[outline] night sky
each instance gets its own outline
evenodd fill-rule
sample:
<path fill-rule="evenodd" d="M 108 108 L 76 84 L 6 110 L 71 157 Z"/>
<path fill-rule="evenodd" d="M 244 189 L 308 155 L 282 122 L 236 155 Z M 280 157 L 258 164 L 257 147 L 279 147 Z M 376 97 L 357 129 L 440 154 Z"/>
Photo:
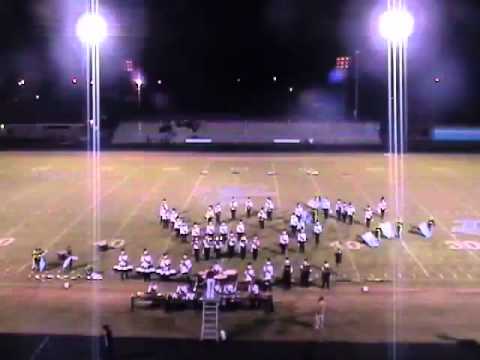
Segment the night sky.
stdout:
<path fill-rule="evenodd" d="M 133 115 L 198 114 L 228 114 L 253 118 L 283 116 L 288 112 L 320 119 L 335 116 L 348 117 L 352 110 L 353 80 L 352 72 L 340 85 L 328 81 L 337 56 L 351 55 L 360 50 L 360 120 L 381 119 L 386 116 L 385 62 L 385 45 L 375 32 L 374 19 L 386 5 L 386 0 L 241 0 L 220 1 L 214 0 L 102 0 L 102 10 L 110 25 L 110 36 L 103 46 L 102 69 L 102 95 L 104 117 L 113 121 L 127 119 Z M 79 122 L 83 120 L 84 93 L 82 48 L 74 34 L 75 22 L 86 6 L 85 0 L 3 0 L 0 10 L 0 25 L 5 35 L 1 49 L 0 100 L 6 122 L 66 121 Z M 411 37 L 409 57 L 410 104 L 411 120 L 439 123 L 478 123 L 478 90 L 480 52 L 478 48 L 479 39 L 480 6 L 476 1 L 448 0 L 408 1 L 416 20 L 415 34 Z M 140 108 L 132 80 L 138 70 L 146 81 Z M 124 71 L 127 58 L 133 60 L 135 73 Z M 17 87 L 17 80 L 25 78 L 25 86 Z M 76 86 L 71 83 L 72 76 L 80 79 Z M 439 84 L 432 81 L 436 77 L 440 78 Z"/>

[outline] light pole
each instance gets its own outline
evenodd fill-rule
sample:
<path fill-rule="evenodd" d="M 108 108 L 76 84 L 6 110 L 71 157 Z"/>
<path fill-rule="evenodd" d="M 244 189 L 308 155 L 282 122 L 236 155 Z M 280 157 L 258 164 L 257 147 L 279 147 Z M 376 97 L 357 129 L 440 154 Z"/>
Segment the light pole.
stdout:
<path fill-rule="evenodd" d="M 144 83 L 141 77 L 139 76 L 134 80 L 137 90 L 137 102 L 139 110 L 141 106 L 141 93 L 142 87 L 144 84 Z"/>
<path fill-rule="evenodd" d="M 355 78 L 354 99 L 354 110 L 353 115 L 355 120 L 359 119 L 358 118 L 359 98 L 359 67 L 360 51 L 356 49 L 355 54 Z"/>

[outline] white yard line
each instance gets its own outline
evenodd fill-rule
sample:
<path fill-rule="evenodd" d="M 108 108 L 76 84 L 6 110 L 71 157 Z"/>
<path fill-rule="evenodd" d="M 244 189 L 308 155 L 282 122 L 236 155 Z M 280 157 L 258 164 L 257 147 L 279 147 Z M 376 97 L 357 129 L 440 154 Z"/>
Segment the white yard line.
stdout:
<path fill-rule="evenodd" d="M 47 249 L 54 245 L 59 241 L 75 226 L 80 223 L 83 218 L 88 215 L 90 211 L 94 208 L 95 204 L 92 204 L 78 215 L 63 228 L 61 232 L 56 235 L 52 240 L 45 245 L 43 245 L 43 248 Z M 132 175 L 129 175 L 124 177 L 121 181 L 117 183 L 109 189 L 104 193 L 102 195 L 100 200 L 102 200 L 110 195 L 123 185 Z M 21 272 L 26 266 L 30 265 L 30 262 L 18 268 L 17 272 Z"/>
<path fill-rule="evenodd" d="M 271 171 L 273 171 L 274 175 L 272 175 L 274 184 L 275 192 L 275 196 L 277 200 L 278 209 L 281 209 L 282 205 L 281 206 L 281 201 L 279 188 L 279 184 L 276 173 L 276 169 L 274 163 L 275 162 L 271 162 Z"/>
<path fill-rule="evenodd" d="M 200 185 L 203 180 L 207 175 L 202 175 L 200 172 L 200 174 L 197 178 L 192 189 L 183 206 L 180 211 L 184 211 L 188 208 Z M 209 168 L 211 163 L 211 159 L 209 157 L 206 166 L 200 171 L 208 171 Z"/>
<path fill-rule="evenodd" d="M 400 242 L 402 246 L 404 249 L 414 261 L 417 265 L 422 271 L 425 275 L 425 276 L 429 278 L 430 276 L 428 272 L 421 261 L 416 257 L 406 244 L 404 240 L 400 240 Z"/>

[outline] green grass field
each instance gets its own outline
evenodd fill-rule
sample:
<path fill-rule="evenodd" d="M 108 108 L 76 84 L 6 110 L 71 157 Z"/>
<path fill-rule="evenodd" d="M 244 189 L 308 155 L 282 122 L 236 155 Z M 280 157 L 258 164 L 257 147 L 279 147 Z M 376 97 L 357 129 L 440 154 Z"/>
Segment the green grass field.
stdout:
<path fill-rule="evenodd" d="M 363 223 L 363 207 L 368 203 L 374 206 L 381 195 L 385 195 L 391 207 L 393 202 L 388 179 L 388 158 L 382 154 L 250 154 L 108 152 L 101 155 L 101 240 L 122 239 L 132 262 L 137 263 L 145 246 L 157 259 L 165 249 L 171 253 L 175 266 L 184 252 L 191 252 L 190 245 L 180 243 L 171 232 L 162 229 L 157 220 L 158 207 L 163 196 L 190 221 L 201 221 L 207 205 L 219 201 L 226 207 L 232 194 L 241 200 L 250 195 L 256 204 L 263 203 L 266 196 L 272 196 L 278 208 L 272 222 L 268 222 L 265 230 L 259 230 L 255 217 L 247 222 L 248 237 L 258 234 L 262 244 L 261 255 L 255 266 L 259 271 L 266 257 L 272 257 L 278 273 L 283 262 L 277 247 L 278 233 L 288 225 L 289 215 L 298 201 L 306 202 L 316 194 L 328 196 L 332 201 L 338 197 L 351 201 L 357 206 L 358 218 Z M 362 224 L 350 226 L 328 219 L 318 249 L 309 241 L 306 254 L 315 266 L 314 276 L 318 275 L 318 267 L 326 260 L 334 263 L 334 243 L 344 245 L 344 260 L 338 274 L 358 284 L 374 278 L 393 281 L 396 288 L 477 288 L 480 280 L 480 236 L 451 233 L 455 220 L 480 220 L 479 197 L 480 157 L 476 155 L 406 155 L 405 160 L 405 228 L 423 221 L 432 214 L 438 223 L 432 240 L 405 232 L 404 241 L 386 239 L 377 250 L 363 246 L 351 251 L 346 245 L 366 230 Z M 72 152 L 5 152 L 0 155 L 2 200 L 0 204 L 0 283 L 4 293 L 15 287 L 16 293 L 41 298 L 39 289 L 53 287 L 52 294 L 57 294 L 61 285 L 57 280 L 41 283 L 29 277 L 32 249 L 38 246 L 48 250 L 50 265 L 55 266 L 55 252 L 71 246 L 80 259 L 79 265 L 91 264 L 93 252 L 90 182 L 87 154 Z M 110 250 L 99 255 L 95 266 L 105 274 L 105 279 L 100 286 L 111 296 L 119 292 L 126 309 L 128 291 L 145 289 L 143 282 L 134 279 L 123 285 L 111 270 L 120 250 Z M 276 294 L 280 307 L 295 307 L 292 295 Z M 223 259 L 224 267 L 238 268 L 242 273 L 247 261 Z M 290 253 L 298 277 L 298 267 L 303 258 L 294 244 Z M 295 289 L 293 293 L 314 303 L 314 290 Z M 65 324 L 55 324 L 60 332 L 76 332 Z M 9 322 L 7 328 L 21 331 L 32 330 Z M 319 176 L 306 175 L 306 169 L 319 170 Z M 199 328 L 189 329 L 184 334 L 196 335 Z M 208 267 L 204 261 L 193 268 L 199 270 Z M 345 339 L 345 333 L 340 332 L 332 338 Z M 153 332 L 153 325 L 142 330 L 145 334 Z M 79 285 L 84 293 L 90 284 Z M 268 171 L 276 171 L 276 176 L 267 176 Z M 271 336 L 287 336 L 288 332 Z M 6 308 L 15 310 L 15 303 Z M 253 321 L 250 314 L 244 320 Z M 176 331 L 182 335 L 181 327 Z M 391 214 L 386 217 L 394 220 Z"/>

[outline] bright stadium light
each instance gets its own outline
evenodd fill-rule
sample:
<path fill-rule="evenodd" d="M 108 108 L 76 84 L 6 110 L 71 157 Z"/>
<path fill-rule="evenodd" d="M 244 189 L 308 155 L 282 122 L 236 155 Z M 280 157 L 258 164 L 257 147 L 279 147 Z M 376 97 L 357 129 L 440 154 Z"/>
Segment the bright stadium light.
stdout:
<path fill-rule="evenodd" d="M 107 26 L 106 22 L 100 15 L 93 13 L 86 13 L 80 17 L 77 23 L 76 28 L 76 33 L 81 42 L 88 45 L 97 45 L 101 43 L 107 36 Z"/>
<path fill-rule="evenodd" d="M 379 21 L 379 29 L 380 35 L 385 39 L 397 43 L 408 39 L 413 32 L 414 28 L 414 19 L 412 15 L 407 11 L 403 9 L 391 9 L 386 11 L 380 16 Z"/>
<path fill-rule="evenodd" d="M 134 80 L 134 81 L 138 89 L 139 88 L 143 85 L 143 80 L 139 77 Z"/>

